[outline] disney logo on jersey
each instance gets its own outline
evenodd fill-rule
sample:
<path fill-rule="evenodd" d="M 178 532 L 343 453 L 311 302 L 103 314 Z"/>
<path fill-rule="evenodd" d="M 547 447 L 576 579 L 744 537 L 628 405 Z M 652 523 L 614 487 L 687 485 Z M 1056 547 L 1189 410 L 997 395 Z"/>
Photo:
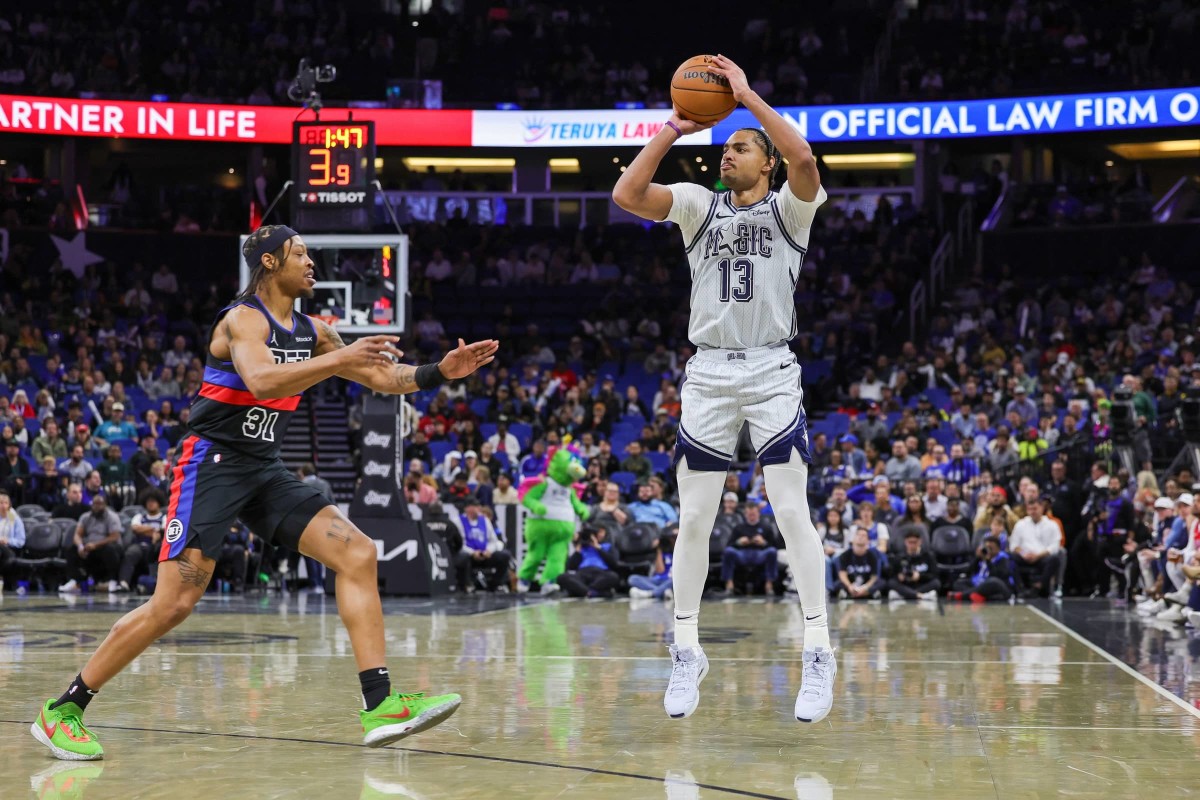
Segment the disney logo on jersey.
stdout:
<path fill-rule="evenodd" d="M 276 364 L 282 364 L 293 363 L 310 360 L 311 354 L 311 350 L 295 350 L 276 348 L 269 348 L 272 354 Z"/>
<path fill-rule="evenodd" d="M 721 255 L 729 255 L 733 256 L 756 255 L 768 258 L 773 254 L 773 233 L 771 228 L 758 225 L 754 223 L 740 222 L 708 230 L 705 239 L 704 259 Z"/>

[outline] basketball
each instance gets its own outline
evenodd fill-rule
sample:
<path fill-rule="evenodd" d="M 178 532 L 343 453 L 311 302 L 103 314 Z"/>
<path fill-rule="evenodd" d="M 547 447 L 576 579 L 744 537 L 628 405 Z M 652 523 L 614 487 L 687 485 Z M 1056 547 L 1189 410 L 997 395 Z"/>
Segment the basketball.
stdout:
<path fill-rule="evenodd" d="M 694 122 L 707 123 L 722 120 L 730 114 L 737 105 L 727 80 L 723 76 L 709 72 L 707 68 L 714 59 L 709 55 L 698 55 L 683 62 L 674 73 L 671 83 L 671 98 L 681 116 Z"/>

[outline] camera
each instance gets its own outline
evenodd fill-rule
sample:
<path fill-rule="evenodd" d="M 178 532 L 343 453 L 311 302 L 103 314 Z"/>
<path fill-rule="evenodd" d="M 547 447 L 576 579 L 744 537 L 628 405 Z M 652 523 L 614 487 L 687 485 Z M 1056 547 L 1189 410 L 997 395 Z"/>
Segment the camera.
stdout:
<path fill-rule="evenodd" d="M 316 84 L 321 83 L 330 83 L 336 79 L 336 66 L 329 64 L 314 67 L 308 58 L 302 58 L 299 63 L 297 72 L 288 90 L 288 97 L 294 101 L 319 112 L 322 106 L 321 96 L 316 90 Z"/>

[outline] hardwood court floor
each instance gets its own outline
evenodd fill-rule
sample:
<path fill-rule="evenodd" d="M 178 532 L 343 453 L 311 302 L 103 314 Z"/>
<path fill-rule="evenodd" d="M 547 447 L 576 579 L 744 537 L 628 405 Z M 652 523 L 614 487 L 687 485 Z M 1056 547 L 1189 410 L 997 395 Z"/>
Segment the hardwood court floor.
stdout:
<path fill-rule="evenodd" d="M 384 751 L 360 747 L 354 659 L 331 597 L 207 599 L 199 612 L 104 689 L 87 714 L 107 750 L 107 761 L 81 765 L 55 761 L 27 733 L 41 699 L 61 691 L 123 607 L 103 599 L 14 598 L 9 594 L 0 609 L 0 797 L 155 798 L 610 798 L 977 798 L 1175 798 L 1200 794 L 1200 711 L 1107 657 L 1043 613 L 1026 606 L 838 605 L 831 612 L 840 665 L 834 713 L 820 726 L 800 726 L 791 714 L 799 679 L 803 622 L 796 603 L 705 603 L 701 621 L 712 666 L 697 713 L 685 722 L 667 719 L 660 704 L 668 670 L 664 643 L 672 622 L 668 607 L 656 602 L 386 601 L 390 667 L 397 686 L 462 693 L 465 704 L 450 722 Z M 1128 660 L 1173 676 L 1185 692 L 1194 692 L 1195 639 L 1178 641 L 1183 661 L 1134 638 Z"/>

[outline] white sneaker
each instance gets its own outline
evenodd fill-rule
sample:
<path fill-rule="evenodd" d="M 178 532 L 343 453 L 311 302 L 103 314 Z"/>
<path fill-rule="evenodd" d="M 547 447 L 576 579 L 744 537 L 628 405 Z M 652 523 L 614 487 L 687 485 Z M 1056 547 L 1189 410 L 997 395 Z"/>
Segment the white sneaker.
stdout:
<path fill-rule="evenodd" d="M 832 650 L 819 647 L 803 650 L 803 672 L 802 685 L 797 697 L 795 707 L 795 716 L 800 722 L 815 723 L 824 719 L 832 709 L 833 691 L 837 669 L 836 660 Z"/>
<path fill-rule="evenodd" d="M 58 591 L 61 593 L 76 594 L 80 592 L 80 589 L 75 579 L 71 579 L 65 584 L 58 587 Z"/>
<path fill-rule="evenodd" d="M 530 589 L 530 583 L 523 580 L 519 580 L 517 584 L 517 594 L 523 594 L 528 593 Z"/>
<path fill-rule="evenodd" d="M 887 598 L 890 601 L 895 601 L 904 599 L 902 595 L 898 592 L 894 590 L 889 590 Z"/>
<path fill-rule="evenodd" d="M 1189 609 L 1183 609 L 1183 614 L 1186 622 L 1190 624 L 1194 628 L 1200 629 L 1200 611 Z"/>
<path fill-rule="evenodd" d="M 317 583 L 310 588 L 310 593 L 316 595 L 324 595 L 325 591 L 322 583 Z"/>
<path fill-rule="evenodd" d="M 556 593 L 560 591 L 560 588 L 557 583 L 548 583 L 542 585 L 540 591 L 541 595 L 548 595 Z"/>
<path fill-rule="evenodd" d="M 1053 594 L 1053 597 L 1060 600 L 1063 599 L 1063 591 L 1061 587 L 1056 587 Z"/>
<path fill-rule="evenodd" d="M 629 598 L 645 599 L 654 597 L 652 591 L 634 587 L 629 588 Z"/>
<path fill-rule="evenodd" d="M 663 600 L 668 602 L 673 600 L 673 588 L 668 588 L 664 590 L 662 597 Z"/>
<path fill-rule="evenodd" d="M 110 593 L 116 593 L 120 591 L 120 584 L 115 580 L 109 580 L 107 584 L 107 591 Z"/>
<path fill-rule="evenodd" d="M 1166 608 L 1166 602 L 1162 599 L 1153 601 L 1146 605 L 1136 607 L 1136 613 L 1143 616 L 1150 616 L 1155 615 L 1162 611 Z"/>
<path fill-rule="evenodd" d="M 1164 600 L 1175 603 L 1182 606 L 1186 606 L 1190 597 L 1191 591 L 1191 582 L 1187 581 L 1177 592 L 1169 593 L 1164 595 Z"/>
<path fill-rule="evenodd" d="M 918 600 L 923 601 L 936 602 L 938 598 L 938 594 L 936 590 L 930 590 L 930 591 L 918 594 Z"/>
<path fill-rule="evenodd" d="M 699 685 L 708 673 L 709 663 L 701 647 L 680 647 L 672 644 L 669 649 L 673 662 L 671 677 L 664 699 L 664 708 L 669 716 L 676 719 L 689 717 L 695 710 L 699 701 Z"/>
<path fill-rule="evenodd" d="M 1177 605 L 1172 605 L 1154 616 L 1161 621 L 1176 623 L 1185 621 L 1184 613 L 1185 607 Z"/>

